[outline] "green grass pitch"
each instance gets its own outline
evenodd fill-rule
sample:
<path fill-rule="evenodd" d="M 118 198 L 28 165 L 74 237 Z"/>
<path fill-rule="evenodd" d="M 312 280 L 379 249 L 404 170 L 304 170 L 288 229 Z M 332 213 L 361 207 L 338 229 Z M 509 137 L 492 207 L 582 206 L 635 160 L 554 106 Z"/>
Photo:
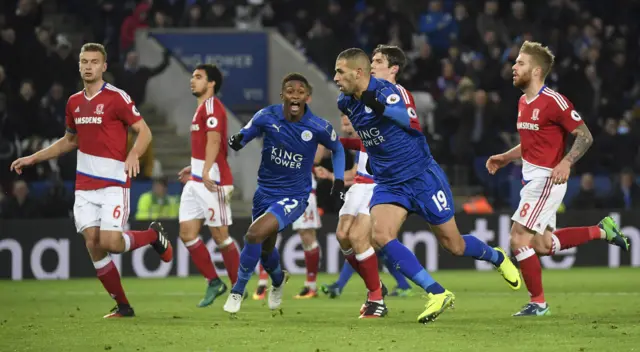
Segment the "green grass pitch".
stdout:
<path fill-rule="evenodd" d="M 552 316 L 533 318 L 517 318 L 510 316 L 528 301 L 528 296 L 524 284 L 520 291 L 512 292 L 496 272 L 440 271 L 433 276 L 456 294 L 455 309 L 446 311 L 436 322 L 426 325 L 416 324 L 416 317 L 423 309 L 424 300 L 420 294 L 409 298 L 388 298 L 389 316 L 381 320 L 358 320 L 358 310 L 364 298 L 364 285 L 356 275 L 340 298 L 331 300 L 323 296 L 310 300 L 293 300 L 305 278 L 294 276 L 287 285 L 282 316 L 272 317 L 266 305 L 250 299 L 244 302 L 237 319 L 233 320 L 222 309 L 226 295 L 207 308 L 195 308 L 204 290 L 204 280 L 196 277 L 185 279 L 123 279 L 125 289 L 137 314 L 137 318 L 105 320 L 101 318 L 113 305 L 97 279 L 61 281 L 0 281 L 0 351 L 303 351 L 492 351 L 640 351 L 640 268 L 581 269 L 562 271 L 544 271 L 544 280 L 547 299 L 551 306 Z M 320 275 L 319 283 L 333 281 L 336 276 Z M 385 274 L 382 279 L 391 286 L 393 280 Z M 253 290 L 257 281 L 253 278 L 248 288 Z"/>

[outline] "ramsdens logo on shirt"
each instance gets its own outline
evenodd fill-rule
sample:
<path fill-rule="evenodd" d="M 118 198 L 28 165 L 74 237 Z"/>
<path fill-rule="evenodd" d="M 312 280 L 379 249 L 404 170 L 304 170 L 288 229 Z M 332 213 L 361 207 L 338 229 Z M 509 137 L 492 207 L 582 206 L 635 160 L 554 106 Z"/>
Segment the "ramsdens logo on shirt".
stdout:
<path fill-rule="evenodd" d="M 101 124 L 102 122 L 102 117 L 78 117 L 74 118 L 75 125 L 88 124 Z"/>
<path fill-rule="evenodd" d="M 357 132 L 361 139 L 365 148 L 368 147 L 377 146 L 381 144 L 385 141 L 384 137 L 381 135 L 379 129 L 374 127 L 367 130 L 358 130 Z"/>
<path fill-rule="evenodd" d="M 278 165 L 288 168 L 295 169 L 300 169 L 303 158 L 303 154 L 298 154 L 291 152 L 275 147 L 271 147 L 271 161 Z"/>
<path fill-rule="evenodd" d="M 539 125 L 537 124 L 526 122 L 518 122 L 517 125 L 517 129 L 521 129 L 537 131 L 539 130 Z"/>
<path fill-rule="evenodd" d="M 199 124 L 192 124 L 190 128 L 190 131 L 194 132 L 194 131 L 196 132 L 200 130 L 200 128 Z"/>

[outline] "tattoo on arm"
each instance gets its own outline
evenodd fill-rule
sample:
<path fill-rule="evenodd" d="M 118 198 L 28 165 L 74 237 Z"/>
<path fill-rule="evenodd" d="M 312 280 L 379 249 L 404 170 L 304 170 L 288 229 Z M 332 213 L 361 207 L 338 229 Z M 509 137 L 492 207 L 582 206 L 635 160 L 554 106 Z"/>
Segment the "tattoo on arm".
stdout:
<path fill-rule="evenodd" d="M 585 124 L 581 124 L 571 133 L 575 136 L 575 140 L 569 152 L 564 158 L 567 161 L 572 165 L 573 165 L 583 156 L 593 143 L 593 138 L 590 131 Z"/>

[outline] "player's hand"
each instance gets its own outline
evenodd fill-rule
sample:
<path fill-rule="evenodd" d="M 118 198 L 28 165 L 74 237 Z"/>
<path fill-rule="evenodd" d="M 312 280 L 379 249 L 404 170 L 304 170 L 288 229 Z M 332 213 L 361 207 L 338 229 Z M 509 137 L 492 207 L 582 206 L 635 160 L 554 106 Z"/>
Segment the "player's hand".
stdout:
<path fill-rule="evenodd" d="M 314 170 L 316 177 L 320 179 L 324 179 L 331 180 L 333 177 L 332 173 L 328 170 L 325 168 L 321 166 L 317 166 L 319 167 L 315 167 Z"/>
<path fill-rule="evenodd" d="M 552 170 L 551 177 L 553 184 L 558 185 L 566 183 L 569 177 L 570 173 L 571 165 L 568 161 L 563 160 Z"/>
<path fill-rule="evenodd" d="M 491 175 L 493 175 L 501 168 L 509 164 L 511 160 L 508 160 L 504 154 L 500 154 L 496 155 L 490 156 L 486 163 L 486 167 L 488 171 Z"/>
<path fill-rule="evenodd" d="M 128 175 L 129 178 L 136 177 L 140 172 L 140 166 L 138 156 L 135 152 L 130 152 L 127 157 L 125 161 L 125 171 Z"/>
<path fill-rule="evenodd" d="M 330 195 L 335 198 L 339 200 L 341 205 L 344 201 L 344 181 L 341 179 L 334 179 L 333 184 Z"/>
<path fill-rule="evenodd" d="M 184 168 L 178 173 L 178 178 L 180 182 L 184 184 L 190 179 L 191 173 L 191 166 L 188 166 Z"/>
<path fill-rule="evenodd" d="M 13 161 L 10 167 L 10 171 L 14 171 L 19 175 L 23 174 L 22 173 L 22 169 L 27 166 L 30 166 L 36 163 L 35 157 L 32 155 L 24 157 L 23 157 Z"/>
<path fill-rule="evenodd" d="M 233 135 L 229 138 L 228 143 L 231 148 L 236 151 L 238 151 L 243 148 L 242 143 L 243 137 L 244 137 L 242 133 L 238 133 L 234 135 Z"/>
<path fill-rule="evenodd" d="M 361 101 L 367 106 L 373 110 L 377 115 L 381 115 L 384 113 L 385 107 L 383 103 L 379 102 L 376 98 L 376 92 L 367 90 L 362 93 L 361 97 Z"/>
<path fill-rule="evenodd" d="M 218 190 L 218 188 L 216 182 L 211 179 L 208 172 L 204 173 L 203 171 L 203 176 L 202 178 L 205 188 L 211 192 L 217 192 Z"/>

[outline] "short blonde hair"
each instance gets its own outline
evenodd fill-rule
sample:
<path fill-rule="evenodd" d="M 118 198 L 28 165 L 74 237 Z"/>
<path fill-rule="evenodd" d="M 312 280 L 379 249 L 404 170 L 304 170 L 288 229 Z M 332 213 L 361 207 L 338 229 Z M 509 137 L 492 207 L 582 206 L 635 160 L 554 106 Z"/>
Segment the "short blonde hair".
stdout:
<path fill-rule="evenodd" d="M 535 64 L 541 67 L 543 76 L 544 79 L 548 75 L 552 68 L 554 63 L 555 57 L 551 51 L 547 46 L 542 46 L 542 44 L 538 42 L 525 41 L 520 48 L 520 52 L 527 54 L 531 56 Z"/>
<path fill-rule="evenodd" d="M 103 45 L 98 43 L 85 43 L 81 48 L 81 49 L 80 53 L 87 52 L 100 52 L 103 56 L 105 63 L 107 60 L 107 54 L 105 49 Z"/>

